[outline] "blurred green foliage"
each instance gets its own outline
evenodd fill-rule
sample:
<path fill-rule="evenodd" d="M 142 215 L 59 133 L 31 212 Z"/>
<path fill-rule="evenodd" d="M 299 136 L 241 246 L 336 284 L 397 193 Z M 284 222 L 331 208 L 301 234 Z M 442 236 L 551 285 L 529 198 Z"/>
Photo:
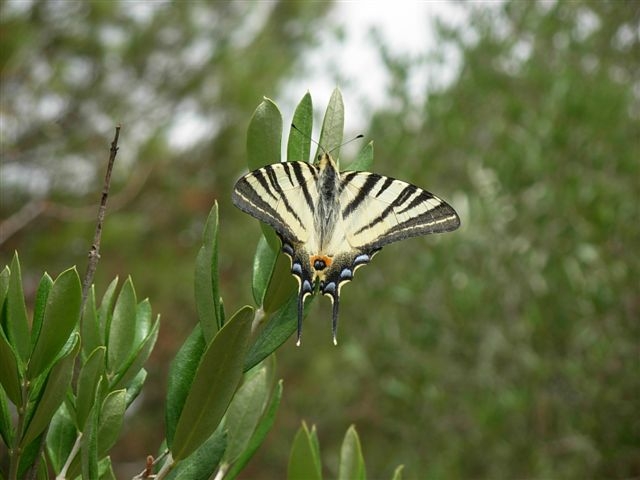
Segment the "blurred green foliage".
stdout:
<path fill-rule="evenodd" d="M 639 161 L 640 155 L 640 3 L 632 1 L 511 2 L 497 6 L 469 4 L 470 23 L 455 29 L 440 24 L 438 51 L 415 57 L 398 56 L 379 44 L 391 78 L 389 107 L 374 114 L 366 134 L 375 144 L 375 170 L 426 187 L 452 204 L 462 216 L 462 230 L 446 236 L 412 240 L 385 248 L 342 294 L 340 347 L 332 347 L 328 334 L 329 302 L 315 301 L 306 320 L 304 347 L 295 350 L 292 341 L 279 350 L 278 374 L 288 384 L 276 424 L 248 468 L 247 478 L 284 477 L 291 441 L 303 418 L 317 426 L 329 475 L 337 476 L 342 436 L 350 423 L 357 426 L 370 476 L 390 478 L 400 462 L 407 478 L 626 478 L 640 475 L 640 293 Z M 196 320 L 193 298 L 193 265 L 207 211 L 216 197 L 220 204 L 220 275 L 222 295 L 232 310 L 251 299 L 251 260 L 260 232 L 255 223 L 232 208 L 228 193 L 245 164 L 245 133 L 252 112 L 264 94 L 276 98 L 283 81 L 295 74 L 329 7 L 321 2 L 281 2 L 273 4 L 175 2 L 144 8 L 124 2 L 42 2 L 3 4 L 0 52 L 3 114 L 1 218 L 7 219 L 20 210 L 28 220 L 0 248 L 4 263 L 20 248 L 25 287 L 34 297 L 42 267 L 57 273 L 70 264 L 84 262 L 93 225 L 94 207 L 114 123 L 124 124 L 115 187 L 109 206 L 97 283 L 100 292 L 117 273 L 132 273 L 138 293 L 150 297 L 165 321 L 148 377 L 162 389 L 168 361 Z M 162 393 L 149 392 L 140 418 L 133 419 L 119 459 L 138 462 L 157 441 Z M 451 50 L 460 52 L 461 67 L 453 82 L 416 101 L 409 88 L 412 77 L 441 69 Z M 170 143 L 168 134 L 195 115 L 199 122 L 185 135 L 200 140 L 182 147 Z"/>

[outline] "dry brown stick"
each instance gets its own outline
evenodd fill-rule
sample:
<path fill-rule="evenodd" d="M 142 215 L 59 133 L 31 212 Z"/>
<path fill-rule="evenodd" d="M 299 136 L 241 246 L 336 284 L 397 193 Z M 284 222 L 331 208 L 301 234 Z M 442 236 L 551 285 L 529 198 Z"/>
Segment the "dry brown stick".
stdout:
<path fill-rule="evenodd" d="M 87 269 L 83 280 L 82 291 L 82 309 L 84 307 L 88 293 L 92 283 L 100 256 L 100 250 L 101 236 L 105 217 L 107 201 L 109 193 L 112 170 L 118 150 L 118 144 L 120 129 L 120 125 L 115 126 L 115 135 L 111 145 L 109 159 L 103 187 L 101 199 L 98 211 L 97 222 L 92 245 L 89 252 Z"/>

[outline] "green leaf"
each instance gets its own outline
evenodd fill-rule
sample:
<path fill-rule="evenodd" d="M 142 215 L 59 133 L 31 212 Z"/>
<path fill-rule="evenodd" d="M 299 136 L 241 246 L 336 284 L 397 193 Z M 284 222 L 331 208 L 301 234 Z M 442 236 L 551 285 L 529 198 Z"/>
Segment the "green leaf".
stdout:
<path fill-rule="evenodd" d="M 135 336 L 136 326 L 136 295 L 130 276 L 125 282 L 121 290 L 115 305 L 112 317 L 107 329 L 108 333 L 107 369 L 110 374 L 119 373 L 131 353 Z"/>
<path fill-rule="evenodd" d="M 106 344 L 109 325 L 111 321 L 115 299 L 116 299 L 115 294 L 119 279 L 118 277 L 115 277 L 108 286 L 102 298 L 98 314 L 98 322 L 100 330 L 102 333 L 102 338 L 103 340 L 101 344 Z"/>
<path fill-rule="evenodd" d="M 267 434 L 271 429 L 275 421 L 275 419 L 282 397 L 283 383 L 280 379 L 276 387 L 271 400 L 264 414 L 242 454 L 236 461 L 229 470 L 225 478 L 230 480 L 236 477 L 242 470 L 257 450 L 262 444 Z"/>
<path fill-rule="evenodd" d="M 402 480 L 403 476 L 402 477 L 402 472 L 404 468 L 404 465 L 399 465 L 394 471 L 394 473 L 392 479 L 393 480 Z"/>
<path fill-rule="evenodd" d="M 348 165 L 347 170 L 354 171 L 368 171 L 372 169 L 373 163 L 373 142 L 369 142 L 358 154 L 357 158 L 352 163 Z"/>
<path fill-rule="evenodd" d="M 168 480 L 175 479 L 206 480 L 213 477 L 214 472 L 218 466 L 226 448 L 227 442 L 227 435 L 226 430 L 222 424 L 192 455 L 175 465 L 167 477 Z"/>
<path fill-rule="evenodd" d="M 251 346 L 247 355 L 244 369 L 246 372 L 272 353 L 281 345 L 296 331 L 297 325 L 297 295 L 293 294 L 281 308 L 270 317 L 267 323 L 259 333 L 257 338 Z M 311 301 L 306 301 L 305 310 L 309 307 Z"/>
<path fill-rule="evenodd" d="M 83 479 L 90 479 L 99 478 L 98 434 L 100 410 L 99 405 L 99 392 L 95 392 L 96 396 L 93 407 L 91 410 L 86 427 L 81 440 L 81 445 L 80 456 L 82 476 Z"/>
<path fill-rule="evenodd" d="M 332 151 L 332 157 L 338 161 L 339 157 L 339 148 L 342 143 L 344 126 L 344 106 L 340 90 L 337 87 L 332 93 L 325 114 L 321 131 L 318 150 L 315 157 L 322 153 L 322 149 L 326 149 L 327 152 Z"/>
<path fill-rule="evenodd" d="M 364 460 L 359 439 L 355 428 L 352 424 L 347 431 L 343 442 L 341 450 L 338 477 L 339 480 L 365 480 L 366 476 Z"/>
<path fill-rule="evenodd" d="M 176 427 L 182 411 L 197 369 L 206 346 L 202 333 L 201 325 L 197 325 L 193 330 L 187 339 L 180 348 L 170 366 L 168 378 L 167 397 L 165 415 L 166 434 L 168 449 L 172 446 Z"/>
<path fill-rule="evenodd" d="M 53 416 L 47 434 L 46 446 L 48 455 L 53 467 L 53 470 L 58 473 L 67 459 L 75 442 L 78 433 L 72 416 L 67 407 L 66 403 L 63 403 Z"/>
<path fill-rule="evenodd" d="M 20 375 L 19 370 L 17 356 L 5 335 L 4 331 L 0 330 L 0 383 L 6 394 L 15 406 L 22 404 L 22 395 Z"/>
<path fill-rule="evenodd" d="M 95 293 L 95 287 L 92 285 L 89 291 L 85 304 L 81 322 L 82 348 L 83 355 L 85 358 L 90 355 L 97 347 L 106 345 L 103 336 L 103 332 L 99 327 L 99 322 L 96 308 Z"/>
<path fill-rule="evenodd" d="M 313 122 L 313 109 L 311 96 L 308 91 L 302 99 L 296 108 L 293 118 L 292 123 L 296 128 L 291 127 L 288 140 L 287 153 L 287 161 L 309 161 L 310 150 Z"/>
<path fill-rule="evenodd" d="M 112 380 L 110 384 L 112 389 L 124 388 L 128 388 L 129 384 L 136 376 L 149 357 L 155 345 L 158 335 L 160 321 L 158 316 L 147 336 L 137 345 L 136 349 L 122 365 L 117 375 Z"/>
<path fill-rule="evenodd" d="M 9 286 L 10 274 L 10 268 L 6 265 L 0 273 L 0 310 L 2 309 L 4 304 Z M 4 328 L 4 323 L 0 325 Z"/>
<path fill-rule="evenodd" d="M 280 251 L 271 248 L 264 236 L 260 236 L 254 257 L 252 283 L 252 290 L 254 301 L 260 307 L 263 303 L 265 293 L 273 272 Z"/>
<path fill-rule="evenodd" d="M 206 341 L 209 342 L 222 325 L 223 321 L 220 317 L 220 300 L 218 266 L 218 205 L 215 201 L 206 222 L 203 234 L 203 243 L 198 253 L 196 260 L 194 282 L 195 299 L 199 322 L 202 326 Z"/>
<path fill-rule="evenodd" d="M 278 108 L 272 100 L 265 98 L 255 111 L 248 128 L 247 137 L 247 161 L 249 170 L 254 170 L 266 165 L 279 162 L 281 158 L 282 131 L 283 127 L 282 116 Z M 260 222 L 261 229 L 270 246 L 274 249 L 278 249 L 280 242 L 272 228 Z"/>
<path fill-rule="evenodd" d="M 42 433 L 25 447 L 21 449 L 21 454 L 17 477 L 23 479 L 27 477 L 27 473 L 36 461 L 46 461 L 40 454 L 40 448 L 42 437 L 44 433 Z M 41 469 L 37 469 L 37 475 L 42 473 Z"/>
<path fill-rule="evenodd" d="M 53 280 L 46 272 L 41 279 L 36 293 L 36 297 L 34 305 L 33 321 L 31 329 L 31 347 L 32 351 L 40 334 L 44 318 L 45 311 L 46 309 L 47 299 L 53 285 Z"/>
<path fill-rule="evenodd" d="M 111 458 L 108 456 L 99 461 L 99 480 L 118 480 L 114 473 L 111 461 Z"/>
<path fill-rule="evenodd" d="M 16 251 L 12 260 L 10 269 L 11 273 L 6 298 L 6 317 L 3 317 L 4 324 L 2 326 L 9 342 L 12 346 L 17 355 L 19 369 L 29 356 L 30 350 L 30 338 L 25 301 L 22 286 L 21 269 L 18 255 Z"/>
<path fill-rule="evenodd" d="M 73 369 L 75 358 L 80 348 L 79 335 L 75 333 L 72 340 L 71 347 L 53 366 L 48 375 L 44 389 L 40 397 L 24 434 L 20 442 L 20 446 L 24 447 L 39 435 L 47 426 L 50 422 L 55 412 L 63 401 L 70 384 L 73 374 Z"/>
<path fill-rule="evenodd" d="M 289 459 L 287 475 L 287 480 L 322 480 L 322 474 L 319 453 L 317 446 L 317 435 L 315 432 L 315 425 L 310 433 L 304 422 L 294 438 L 294 439 Z"/>
<path fill-rule="evenodd" d="M 141 391 L 146 379 L 147 375 L 147 371 L 143 368 L 138 371 L 138 372 L 134 378 L 128 384 L 126 390 L 126 402 L 127 408 L 135 400 Z"/>
<path fill-rule="evenodd" d="M 282 254 L 277 257 L 276 263 L 263 300 L 263 309 L 268 315 L 280 309 L 292 295 L 297 296 L 297 284 L 295 279 L 291 273 L 291 261 L 286 255 Z"/>
<path fill-rule="evenodd" d="M 254 316 L 253 308 L 246 306 L 238 311 L 216 335 L 202 357 L 176 427 L 171 449 L 175 462 L 184 459 L 196 450 L 215 430 L 220 422 L 234 394 L 242 375 L 244 359 L 251 330 L 251 323 Z"/>
<path fill-rule="evenodd" d="M 12 417 L 9 411 L 9 407 L 7 401 L 7 396 L 2 388 L 0 388 L 0 436 L 4 442 L 4 444 L 8 446 L 12 446 L 14 442 L 14 432 L 12 423 L 11 419 Z"/>
<path fill-rule="evenodd" d="M 98 443 L 98 458 L 101 458 L 107 454 L 118 438 L 122 428 L 127 402 L 127 393 L 125 389 L 109 392 L 102 404 L 99 414 L 99 423 L 97 439 Z"/>
<path fill-rule="evenodd" d="M 247 136 L 247 161 L 249 170 L 254 170 L 269 164 L 280 162 L 281 154 L 282 124 L 283 126 L 282 116 L 278 108 L 272 100 L 265 98 L 256 109 L 249 124 Z"/>
<path fill-rule="evenodd" d="M 49 367 L 69 339 L 80 318 L 81 300 L 81 283 L 75 268 L 71 268 L 60 274 L 53 284 L 47 299 L 42 324 L 41 334 L 37 338 L 28 367 L 28 378 L 33 379 Z"/>
<path fill-rule="evenodd" d="M 228 443 L 224 458 L 225 463 L 233 463 L 241 455 L 250 440 L 268 402 L 270 394 L 270 387 L 268 383 L 267 366 L 262 364 L 256 371 L 245 373 L 245 380 L 235 394 L 225 416 L 225 424 L 228 434 Z"/>
<path fill-rule="evenodd" d="M 99 382 L 104 372 L 104 360 L 106 351 L 106 347 L 102 346 L 97 348 L 91 353 L 82 367 L 78 379 L 76 406 L 76 424 L 79 431 L 84 431 L 84 426 L 94 401 Z"/>

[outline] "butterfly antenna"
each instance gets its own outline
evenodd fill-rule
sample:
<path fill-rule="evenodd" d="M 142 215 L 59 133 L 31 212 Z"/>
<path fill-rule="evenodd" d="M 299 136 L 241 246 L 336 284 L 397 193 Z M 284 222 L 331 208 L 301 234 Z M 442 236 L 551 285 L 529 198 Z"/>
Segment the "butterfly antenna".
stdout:
<path fill-rule="evenodd" d="M 299 133 L 306 138 L 307 138 L 313 143 L 317 145 L 324 153 L 328 153 L 325 148 L 310 136 L 300 130 L 296 125 L 292 123 L 291 125 L 293 129 L 297 131 Z"/>
<path fill-rule="evenodd" d="M 359 134 L 354 137 L 333 148 L 328 152 L 329 154 L 335 150 L 336 150 L 356 140 L 363 138 L 364 136 L 363 134 Z"/>
<path fill-rule="evenodd" d="M 292 123 L 292 128 L 302 135 L 308 138 L 312 142 L 318 146 L 325 154 L 329 154 L 334 151 L 351 142 L 364 137 L 364 134 L 359 134 L 352 138 L 335 147 L 328 151 L 318 142 L 311 137 L 302 132 L 296 125 Z"/>

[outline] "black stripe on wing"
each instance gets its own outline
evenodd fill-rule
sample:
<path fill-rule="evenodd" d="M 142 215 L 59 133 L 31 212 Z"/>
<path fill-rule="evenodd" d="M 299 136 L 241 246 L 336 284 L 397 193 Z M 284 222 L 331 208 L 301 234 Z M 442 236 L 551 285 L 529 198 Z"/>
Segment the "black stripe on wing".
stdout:
<path fill-rule="evenodd" d="M 455 230 L 459 227 L 460 223 L 459 217 L 453 208 L 444 202 L 437 206 L 421 214 L 399 223 L 381 235 L 375 240 L 369 243 L 367 247 L 380 248 L 390 243 L 408 238 L 435 233 L 443 233 Z"/>
<path fill-rule="evenodd" d="M 246 175 L 237 182 L 232 193 L 232 201 L 235 206 L 259 220 L 271 226 L 282 236 L 294 240 L 298 240 L 298 238 L 286 224 L 274 207 L 277 203 L 277 199 L 267 187 L 264 191 L 272 198 L 271 202 L 262 197 L 249 182 Z M 253 176 L 262 185 L 263 176 Z"/>

